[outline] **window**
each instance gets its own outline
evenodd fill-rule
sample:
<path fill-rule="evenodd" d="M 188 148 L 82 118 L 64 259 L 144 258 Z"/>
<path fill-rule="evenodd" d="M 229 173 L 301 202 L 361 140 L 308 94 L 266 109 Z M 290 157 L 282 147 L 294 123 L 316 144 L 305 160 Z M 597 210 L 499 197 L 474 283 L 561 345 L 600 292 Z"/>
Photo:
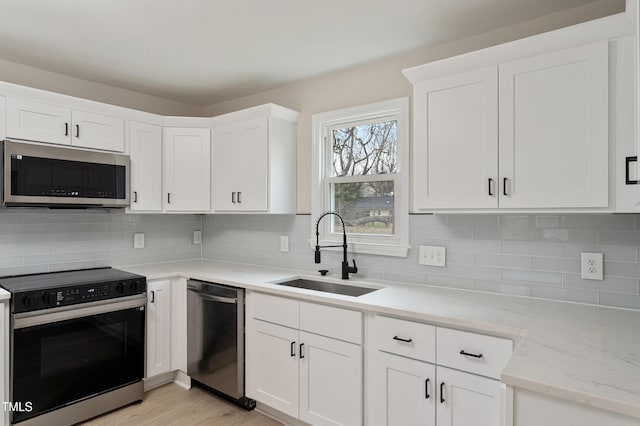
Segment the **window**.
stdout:
<path fill-rule="evenodd" d="M 355 252 L 396 256 L 406 256 L 408 244 L 408 97 L 384 102 L 313 115 L 314 148 L 313 153 L 314 181 L 312 199 L 313 244 L 315 244 L 315 219 L 325 211 L 335 211 L 343 218 L 349 241 L 350 249 Z M 320 234 L 321 244 L 334 244 L 341 239 L 343 230 L 341 220 L 335 216 L 327 216 L 321 224 Z"/>

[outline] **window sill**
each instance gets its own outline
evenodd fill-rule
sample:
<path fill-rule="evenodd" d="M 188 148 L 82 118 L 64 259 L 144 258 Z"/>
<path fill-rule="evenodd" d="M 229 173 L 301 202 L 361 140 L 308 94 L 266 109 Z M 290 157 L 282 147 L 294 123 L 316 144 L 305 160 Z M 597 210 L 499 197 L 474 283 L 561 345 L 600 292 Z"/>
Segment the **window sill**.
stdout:
<path fill-rule="evenodd" d="M 358 242 L 348 242 L 348 253 L 353 254 L 365 254 L 394 257 L 407 257 L 410 246 L 392 245 L 370 243 Z M 341 241 L 329 240 L 321 240 L 319 245 L 332 245 L 341 244 Z M 343 252 L 341 247 L 330 247 L 321 249 L 324 251 Z M 308 239 L 311 248 L 315 250 L 315 239 Z"/>

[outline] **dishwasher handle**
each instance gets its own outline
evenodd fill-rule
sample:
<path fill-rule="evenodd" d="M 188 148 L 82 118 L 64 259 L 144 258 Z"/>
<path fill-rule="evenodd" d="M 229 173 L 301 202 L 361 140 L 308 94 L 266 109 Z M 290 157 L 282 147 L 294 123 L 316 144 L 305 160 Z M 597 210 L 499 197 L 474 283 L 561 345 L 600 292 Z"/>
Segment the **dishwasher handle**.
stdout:
<path fill-rule="evenodd" d="M 196 296 L 202 299 L 209 301 L 230 304 L 237 304 L 238 301 L 237 298 L 224 297 L 220 296 L 215 296 L 200 292 L 197 291 L 189 288 L 188 291 L 189 291 L 193 292 Z"/>

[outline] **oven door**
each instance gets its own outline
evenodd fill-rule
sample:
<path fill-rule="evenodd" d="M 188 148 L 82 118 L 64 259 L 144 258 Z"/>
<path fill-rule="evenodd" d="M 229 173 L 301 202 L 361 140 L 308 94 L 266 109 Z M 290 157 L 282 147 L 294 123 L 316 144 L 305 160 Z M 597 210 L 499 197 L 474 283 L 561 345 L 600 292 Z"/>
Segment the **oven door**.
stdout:
<path fill-rule="evenodd" d="M 104 392 L 112 390 L 141 380 L 144 374 L 145 311 L 146 297 L 142 295 L 119 298 L 115 303 L 111 300 L 40 311 L 36 313 L 15 314 L 13 322 L 12 383 L 12 402 L 21 402 L 24 407 L 30 401 L 31 411 L 13 411 L 12 422 L 19 422 Z"/>

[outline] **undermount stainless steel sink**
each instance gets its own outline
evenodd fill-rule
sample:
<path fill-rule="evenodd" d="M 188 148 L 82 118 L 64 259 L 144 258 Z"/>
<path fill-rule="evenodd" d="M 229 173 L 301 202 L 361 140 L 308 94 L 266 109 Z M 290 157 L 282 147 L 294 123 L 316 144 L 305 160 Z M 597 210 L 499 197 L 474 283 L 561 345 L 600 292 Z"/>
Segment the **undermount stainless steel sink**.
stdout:
<path fill-rule="evenodd" d="M 356 297 L 364 295 L 379 289 L 376 288 L 363 287 L 341 284 L 304 279 L 295 279 L 289 281 L 274 283 L 273 284 L 319 291 Z"/>

